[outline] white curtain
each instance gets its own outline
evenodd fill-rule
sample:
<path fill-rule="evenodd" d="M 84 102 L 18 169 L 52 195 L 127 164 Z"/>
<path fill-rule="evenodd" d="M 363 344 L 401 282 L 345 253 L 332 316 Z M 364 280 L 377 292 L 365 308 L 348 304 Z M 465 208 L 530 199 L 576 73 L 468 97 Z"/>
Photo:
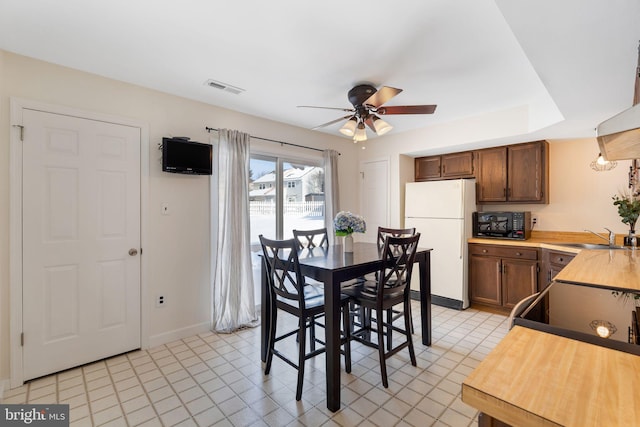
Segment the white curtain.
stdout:
<path fill-rule="evenodd" d="M 250 135 L 234 130 L 220 129 L 218 149 L 214 160 L 217 164 L 217 231 L 214 254 L 216 254 L 213 266 L 213 329 L 218 332 L 230 333 L 240 328 L 257 326 L 259 322 L 256 311 L 250 248 L 249 188 L 249 145 Z"/>
<path fill-rule="evenodd" d="M 338 177 L 338 159 L 339 153 L 334 150 L 324 150 L 323 152 L 325 176 L 325 225 L 328 231 L 329 243 L 333 245 L 335 238 L 335 232 L 333 222 L 333 220 L 339 211 L 339 200 Z"/>

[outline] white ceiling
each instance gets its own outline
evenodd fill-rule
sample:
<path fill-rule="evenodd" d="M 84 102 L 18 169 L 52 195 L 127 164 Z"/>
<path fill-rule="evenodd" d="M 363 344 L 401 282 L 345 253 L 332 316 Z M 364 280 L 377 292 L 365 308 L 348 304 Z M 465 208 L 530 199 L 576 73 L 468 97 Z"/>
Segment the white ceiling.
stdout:
<path fill-rule="evenodd" d="M 299 104 L 351 108 L 345 94 L 358 83 L 393 86 L 405 90 L 385 105 L 439 104 L 434 115 L 386 116 L 396 133 L 486 113 L 526 106 L 529 110 L 529 136 L 546 138 L 593 137 L 595 125 L 631 105 L 640 31 L 640 0 L 410 0 L 361 2 L 333 0 L 312 3 L 298 0 L 251 1 L 171 0 L 60 0 L 0 0 L 0 48 L 5 50 L 257 116 L 309 129 L 345 114 L 338 111 L 296 108 Z M 240 95 L 219 91 L 204 85 L 211 78 L 246 90 Z M 340 123 L 320 130 L 337 136 Z"/>

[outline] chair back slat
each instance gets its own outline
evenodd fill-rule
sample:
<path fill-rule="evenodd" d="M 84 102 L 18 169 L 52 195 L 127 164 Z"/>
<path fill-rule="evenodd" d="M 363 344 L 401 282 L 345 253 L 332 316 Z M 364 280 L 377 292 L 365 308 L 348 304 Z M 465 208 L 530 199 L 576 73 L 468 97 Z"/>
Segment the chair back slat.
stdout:
<path fill-rule="evenodd" d="M 378 226 L 377 243 L 381 248 L 384 244 L 386 236 L 397 237 L 404 237 L 413 236 L 416 232 L 415 227 L 411 228 L 403 228 L 405 229 L 393 228 L 382 227 Z"/>
<path fill-rule="evenodd" d="M 378 275 L 377 291 L 379 299 L 385 296 L 397 294 L 408 291 L 410 284 L 412 270 L 415 259 L 418 242 L 420 237 L 420 233 L 415 234 L 407 237 L 398 237 L 388 236 L 385 238 L 382 252 L 383 260 L 383 265 Z"/>
<path fill-rule="evenodd" d="M 303 291 L 305 283 L 304 277 L 301 273 L 298 256 L 298 246 L 295 239 L 281 240 L 274 240 L 266 238 L 261 235 L 259 237 L 263 251 L 263 261 L 265 264 L 269 286 L 269 289 L 275 299 L 276 296 L 289 300 L 296 300 L 300 305 L 300 307 L 304 307 L 304 295 Z"/>
<path fill-rule="evenodd" d="M 312 249 L 317 247 L 321 247 L 326 248 L 329 244 L 328 240 L 327 227 L 313 230 L 293 230 L 293 235 L 298 245 L 299 249 Z"/>

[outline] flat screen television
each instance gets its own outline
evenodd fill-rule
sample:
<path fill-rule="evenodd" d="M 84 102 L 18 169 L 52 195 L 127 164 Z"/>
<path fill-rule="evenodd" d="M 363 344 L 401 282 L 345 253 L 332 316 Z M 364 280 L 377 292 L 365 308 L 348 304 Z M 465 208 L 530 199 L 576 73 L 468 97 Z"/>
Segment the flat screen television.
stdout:
<path fill-rule="evenodd" d="M 185 138 L 163 138 L 162 147 L 162 170 L 166 172 L 183 174 L 208 175 L 212 175 L 212 145 L 191 141 Z"/>

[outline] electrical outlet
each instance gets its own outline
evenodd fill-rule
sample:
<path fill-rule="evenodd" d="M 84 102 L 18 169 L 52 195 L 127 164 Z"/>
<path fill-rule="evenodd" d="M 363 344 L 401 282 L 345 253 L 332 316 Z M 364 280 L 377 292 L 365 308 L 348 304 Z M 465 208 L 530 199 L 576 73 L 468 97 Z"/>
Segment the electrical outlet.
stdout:
<path fill-rule="evenodd" d="M 166 297 L 163 295 L 158 295 L 156 298 L 156 307 L 161 308 L 165 306 L 166 304 Z"/>
<path fill-rule="evenodd" d="M 539 223 L 538 222 L 538 217 L 535 215 L 534 214 L 531 218 L 531 228 L 532 228 L 536 227 Z"/>

